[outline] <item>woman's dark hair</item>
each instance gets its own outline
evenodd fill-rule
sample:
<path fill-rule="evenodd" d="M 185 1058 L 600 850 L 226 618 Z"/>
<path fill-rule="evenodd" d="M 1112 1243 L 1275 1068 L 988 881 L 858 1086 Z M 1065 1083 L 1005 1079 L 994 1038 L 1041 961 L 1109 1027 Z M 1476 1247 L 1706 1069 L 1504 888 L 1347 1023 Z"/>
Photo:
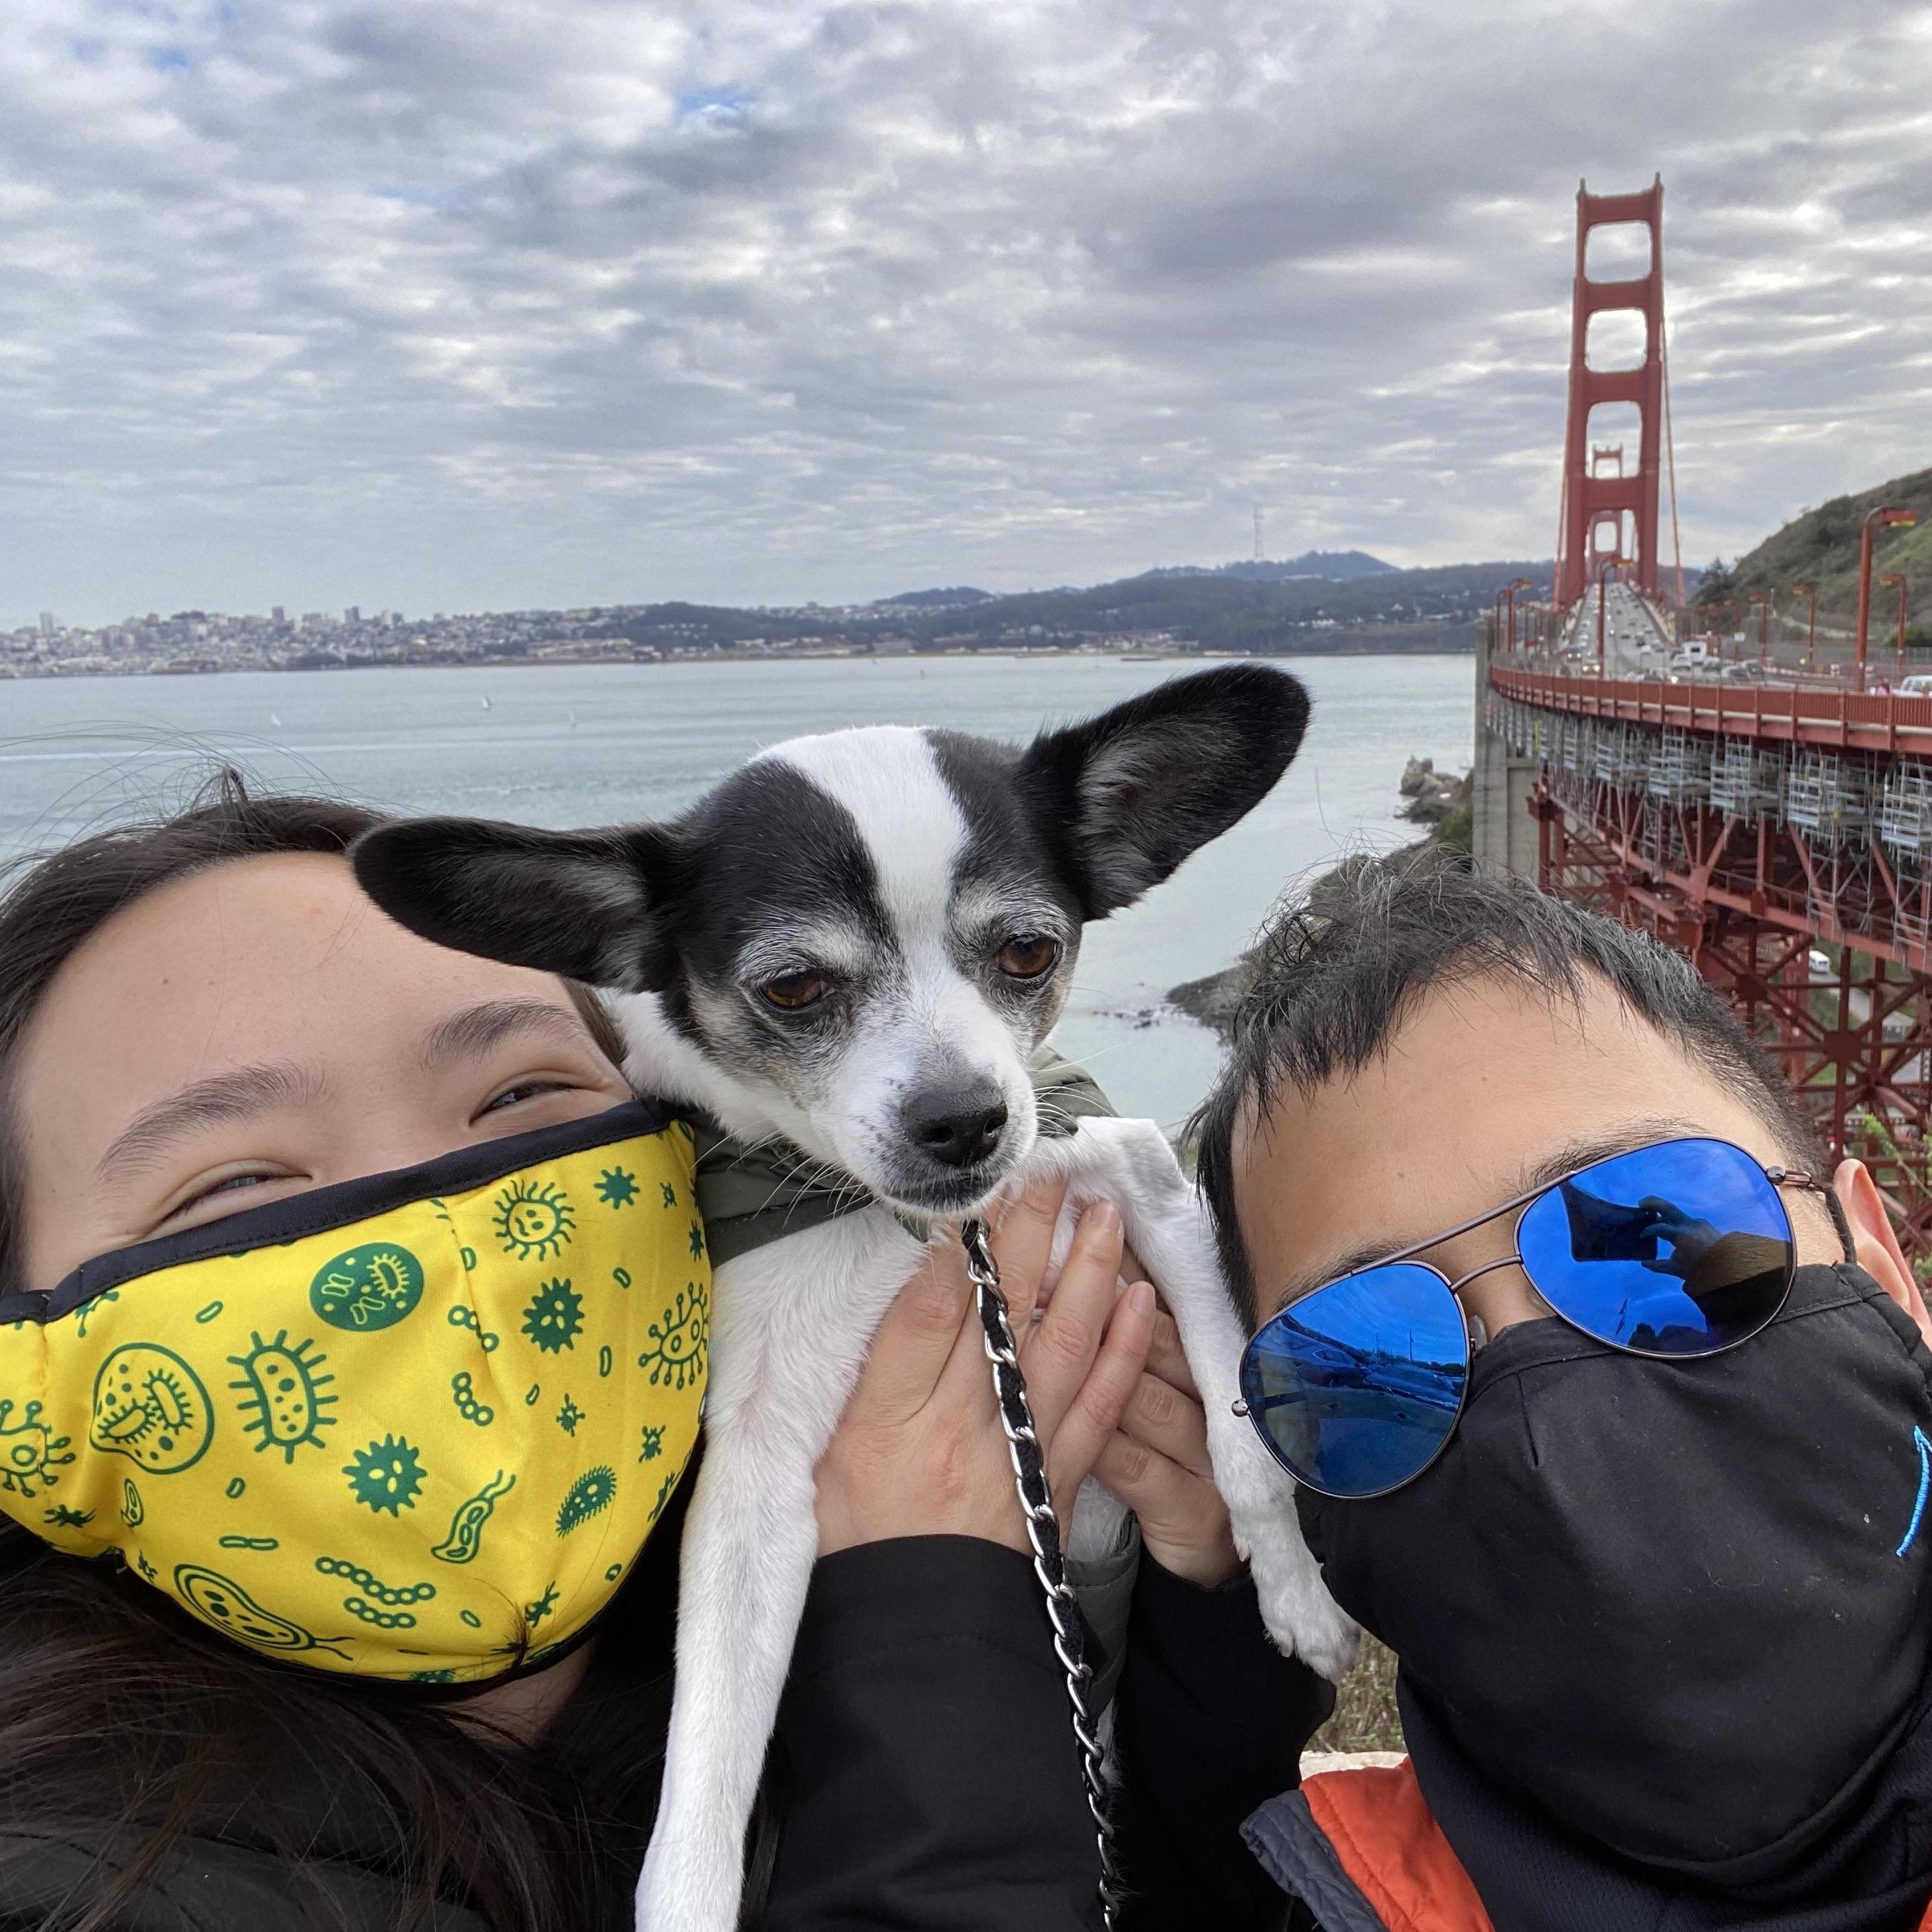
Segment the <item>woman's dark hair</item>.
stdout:
<path fill-rule="evenodd" d="M 439 1900 L 464 1904 L 496 1932 L 630 1925 L 630 1891 L 654 1814 L 668 1707 L 676 1546 L 687 1480 L 605 1617 L 586 1678 L 541 1747 L 525 1750 L 460 1712 L 448 1694 L 338 1678 L 262 1658 L 196 1624 L 112 1558 L 88 1562 L 55 1551 L 9 1518 L 0 1517 L 0 1900 L 44 1896 L 49 1868 L 86 1875 L 57 1881 L 40 1924 L 70 1932 L 112 1927 L 132 1898 L 170 1872 L 186 1834 L 220 1835 L 277 1859 L 296 1885 L 314 1884 L 317 1918 L 368 1924 L 366 1895 L 352 1914 L 324 1880 L 349 1868 L 377 1874 L 404 1904 L 398 1926 L 427 1923 Z M 28 1128 L 10 1103 L 8 1077 L 31 1018 L 63 963 L 115 913 L 170 881 L 238 858 L 304 852 L 341 855 L 378 815 L 351 804 L 316 797 L 250 796 L 238 776 L 224 772 L 186 812 L 88 837 L 41 860 L 21 861 L 0 901 L 0 1286 L 18 1285 L 22 1243 L 20 1148 Z M 622 1059 L 614 1029 L 592 994 L 571 990 L 605 1053 Z"/>

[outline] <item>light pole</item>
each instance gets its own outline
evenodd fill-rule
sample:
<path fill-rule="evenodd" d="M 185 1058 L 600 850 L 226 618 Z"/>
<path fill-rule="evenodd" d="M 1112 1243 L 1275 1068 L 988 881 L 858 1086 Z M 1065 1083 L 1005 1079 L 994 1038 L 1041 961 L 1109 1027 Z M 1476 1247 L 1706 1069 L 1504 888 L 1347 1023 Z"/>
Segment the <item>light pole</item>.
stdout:
<path fill-rule="evenodd" d="M 1607 574 L 1620 566 L 1623 560 L 1613 555 L 1603 562 L 1598 572 L 1598 596 L 1597 618 L 1598 673 L 1600 678 L 1605 674 L 1605 627 Z"/>
<path fill-rule="evenodd" d="M 1816 592 L 1815 585 L 1808 583 L 1801 583 L 1792 585 L 1793 595 L 1807 598 L 1808 604 L 1807 644 L 1803 668 L 1808 671 L 1811 668 L 1815 646 Z"/>
<path fill-rule="evenodd" d="M 1858 690 L 1863 692 L 1865 688 L 1871 569 L 1875 531 L 1880 527 L 1915 526 L 1918 520 L 1915 512 L 1898 506 L 1879 506 L 1866 513 L 1862 526 L 1859 591 L 1857 614 L 1856 648 Z"/>
<path fill-rule="evenodd" d="M 1759 612 L 1760 657 L 1768 650 L 1768 621 L 1772 605 L 1772 597 L 1770 592 L 1750 592 L 1747 598 L 1747 608 L 1755 605 Z"/>
<path fill-rule="evenodd" d="M 1880 585 L 1896 586 L 1898 594 L 1897 644 L 1897 676 L 1901 680 L 1904 676 L 1907 608 L 1907 580 L 1903 574 L 1892 573 L 1881 576 Z"/>

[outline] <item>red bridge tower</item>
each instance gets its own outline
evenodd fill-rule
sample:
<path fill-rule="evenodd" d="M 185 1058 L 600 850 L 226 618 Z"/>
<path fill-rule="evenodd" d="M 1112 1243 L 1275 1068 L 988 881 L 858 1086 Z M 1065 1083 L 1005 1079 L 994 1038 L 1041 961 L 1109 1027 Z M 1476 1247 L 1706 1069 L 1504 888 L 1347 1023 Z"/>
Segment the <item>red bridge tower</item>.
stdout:
<path fill-rule="evenodd" d="M 1634 565 L 1634 583 L 1647 596 L 1657 594 L 1660 466 L 1662 445 L 1664 320 L 1660 225 L 1664 188 L 1659 177 L 1649 190 L 1627 195 L 1592 195 L 1580 183 L 1566 447 L 1554 602 L 1567 608 L 1591 586 L 1598 565 L 1618 555 Z M 1648 274 L 1634 280 L 1594 282 L 1586 275 L 1586 238 L 1593 227 L 1637 222 L 1648 227 L 1651 245 Z M 1641 416 L 1640 450 L 1634 475 L 1598 476 L 1592 455 L 1589 417 L 1594 406 L 1608 403 L 1633 403 Z M 1640 364 L 1613 370 L 1592 368 L 1588 358 L 1588 325 L 1594 315 L 1616 310 L 1636 310 L 1645 320 L 1645 350 Z"/>

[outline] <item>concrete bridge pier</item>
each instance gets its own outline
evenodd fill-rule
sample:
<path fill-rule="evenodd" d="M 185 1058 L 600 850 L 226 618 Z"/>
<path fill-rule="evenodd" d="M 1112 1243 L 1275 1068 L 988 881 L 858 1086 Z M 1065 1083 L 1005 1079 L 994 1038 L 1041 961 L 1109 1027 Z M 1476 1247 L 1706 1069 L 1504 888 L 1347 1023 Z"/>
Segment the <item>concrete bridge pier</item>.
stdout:
<path fill-rule="evenodd" d="M 1484 620 L 1478 627 L 1475 680 L 1476 704 L 1472 795 L 1472 843 L 1475 864 L 1483 871 L 1535 880 L 1538 873 L 1538 826 L 1528 808 L 1532 788 L 1540 768 L 1540 760 L 1514 752 L 1504 741 L 1485 728 L 1484 704 L 1489 690 L 1489 658 L 1493 638 L 1493 620 Z"/>

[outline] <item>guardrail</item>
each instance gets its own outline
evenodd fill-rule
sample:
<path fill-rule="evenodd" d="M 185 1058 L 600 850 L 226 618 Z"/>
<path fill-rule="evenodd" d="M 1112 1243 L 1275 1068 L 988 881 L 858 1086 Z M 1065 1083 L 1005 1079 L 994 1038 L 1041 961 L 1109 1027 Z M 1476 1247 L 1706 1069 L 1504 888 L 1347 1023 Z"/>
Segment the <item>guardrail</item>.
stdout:
<path fill-rule="evenodd" d="M 1489 674 L 1492 688 L 1516 700 L 1574 715 L 1741 737 L 1895 755 L 1932 756 L 1932 697 L 1905 697 L 1894 692 L 1862 693 L 1786 682 L 1611 677 L 1514 669 L 1492 659 Z"/>

